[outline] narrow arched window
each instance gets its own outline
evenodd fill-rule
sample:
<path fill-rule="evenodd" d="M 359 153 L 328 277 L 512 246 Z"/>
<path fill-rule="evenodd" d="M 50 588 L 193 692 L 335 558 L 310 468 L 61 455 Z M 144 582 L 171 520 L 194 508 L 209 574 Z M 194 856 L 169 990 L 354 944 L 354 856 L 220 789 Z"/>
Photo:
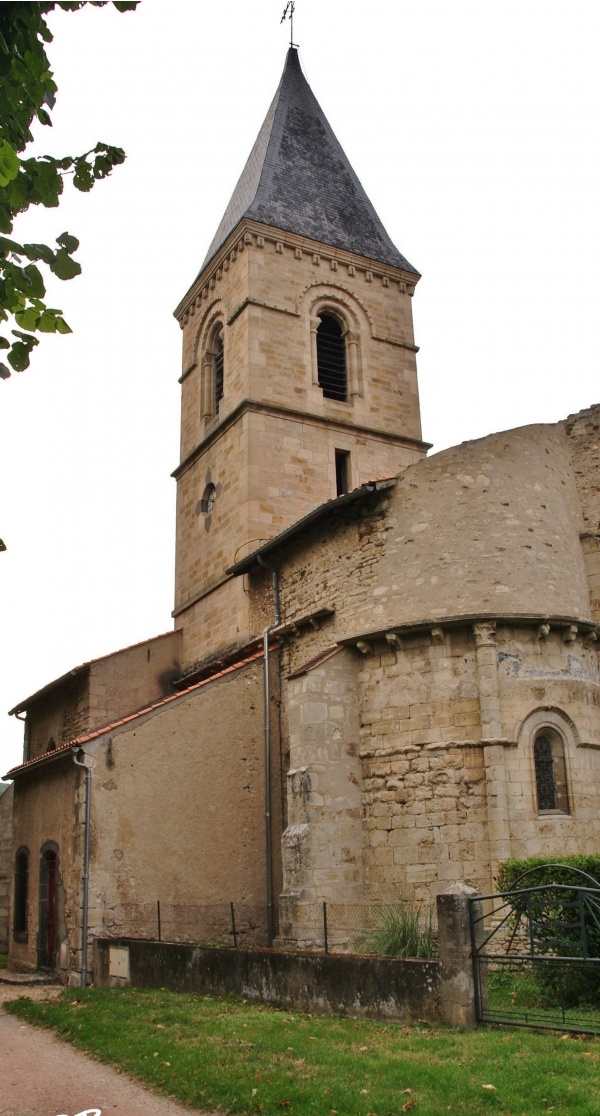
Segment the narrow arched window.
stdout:
<path fill-rule="evenodd" d="M 29 876 L 29 851 L 23 847 L 18 850 L 15 859 L 14 892 L 13 927 L 14 936 L 16 940 L 22 940 L 27 935 L 28 925 L 28 898 Z"/>
<path fill-rule="evenodd" d="M 346 347 L 343 327 L 337 318 L 326 312 L 319 314 L 319 324 L 316 335 L 317 351 L 318 382 L 323 391 L 323 397 L 347 402 L 347 384 Z"/>
<path fill-rule="evenodd" d="M 214 341 L 214 353 L 213 358 L 215 414 L 218 414 L 220 401 L 223 397 L 224 391 L 224 356 L 223 333 L 221 328 L 216 335 Z"/>
<path fill-rule="evenodd" d="M 547 726 L 537 733 L 534 740 L 534 761 L 537 803 L 539 812 L 553 811 L 565 813 L 569 812 L 564 749 L 564 744 L 559 734 Z"/>

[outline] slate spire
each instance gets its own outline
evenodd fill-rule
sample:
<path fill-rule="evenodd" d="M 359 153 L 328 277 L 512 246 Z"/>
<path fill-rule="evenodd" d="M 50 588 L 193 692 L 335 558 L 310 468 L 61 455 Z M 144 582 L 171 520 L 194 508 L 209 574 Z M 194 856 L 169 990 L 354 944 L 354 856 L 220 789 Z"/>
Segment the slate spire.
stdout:
<path fill-rule="evenodd" d="M 329 125 L 301 70 L 297 49 L 290 46 L 281 81 L 250 155 L 203 263 L 202 271 L 244 217 L 418 274 L 394 246 Z"/>

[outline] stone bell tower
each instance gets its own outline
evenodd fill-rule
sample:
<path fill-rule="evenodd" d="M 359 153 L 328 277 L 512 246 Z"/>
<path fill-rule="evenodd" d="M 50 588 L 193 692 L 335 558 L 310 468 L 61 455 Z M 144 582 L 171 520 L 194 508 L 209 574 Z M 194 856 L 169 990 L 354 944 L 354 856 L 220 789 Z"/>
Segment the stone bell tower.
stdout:
<path fill-rule="evenodd" d="M 184 667 L 253 639 L 242 579 L 227 577 L 226 568 L 321 504 L 372 479 L 394 475 L 425 453 L 421 437 L 411 299 L 419 274 L 395 248 L 368 199 L 302 73 L 297 50 L 290 47 L 280 85 L 197 278 L 175 312 L 183 331 L 181 461 L 175 472 L 178 486 L 175 620 L 184 630 Z"/>

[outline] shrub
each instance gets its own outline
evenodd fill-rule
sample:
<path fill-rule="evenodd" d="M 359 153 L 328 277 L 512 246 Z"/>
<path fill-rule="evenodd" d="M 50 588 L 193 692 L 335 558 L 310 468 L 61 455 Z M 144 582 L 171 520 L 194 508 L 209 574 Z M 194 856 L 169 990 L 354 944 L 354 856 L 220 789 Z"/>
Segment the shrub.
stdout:
<path fill-rule="evenodd" d="M 367 953 L 415 959 L 436 957 L 438 953 L 438 947 L 433 909 L 430 905 L 424 909 L 420 906 L 410 903 L 399 903 L 383 907 L 374 926 L 362 935 L 358 948 Z"/>
<path fill-rule="evenodd" d="M 570 1007 L 585 1003 L 600 1004 L 600 963 L 581 961 L 583 954 L 578 888 L 590 888 L 592 893 L 584 897 L 583 920 L 587 957 L 600 959 L 600 855 L 578 855 L 563 858 L 510 860 L 503 864 L 498 875 L 498 888 L 503 892 L 515 891 L 509 902 L 517 918 L 526 919 L 529 911 L 534 926 L 535 952 L 548 960 L 535 960 L 533 972 L 545 1005 L 557 1003 Z M 561 964 L 550 959 L 552 955 L 573 958 L 573 963 Z M 534 892 L 529 901 L 521 892 L 526 889 L 544 887 L 544 891 Z M 587 880 L 580 871 L 593 878 Z"/>

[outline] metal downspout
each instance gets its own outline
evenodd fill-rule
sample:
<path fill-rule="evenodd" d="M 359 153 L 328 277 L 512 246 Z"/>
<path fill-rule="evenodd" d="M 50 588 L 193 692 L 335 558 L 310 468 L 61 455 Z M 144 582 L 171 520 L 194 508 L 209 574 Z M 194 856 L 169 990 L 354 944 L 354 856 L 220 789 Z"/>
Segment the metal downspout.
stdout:
<path fill-rule="evenodd" d="M 263 630 L 264 690 L 264 747 L 265 787 L 265 826 L 266 848 L 266 880 L 268 945 L 272 947 L 274 935 L 273 901 L 272 860 L 271 806 L 270 772 L 271 766 L 270 727 L 270 688 L 269 665 L 269 635 L 281 622 L 278 572 L 259 555 L 257 557 L 258 564 L 272 573 L 275 615 L 274 621 Z"/>
<path fill-rule="evenodd" d="M 84 861 L 82 879 L 82 934 L 81 957 L 81 975 L 80 986 L 85 989 L 87 980 L 88 927 L 89 877 L 90 843 L 90 813 L 91 791 L 91 768 L 76 758 L 76 751 L 73 750 L 73 759 L 75 764 L 85 770 L 85 800 L 84 839 Z M 81 748 L 76 750 L 81 755 L 85 754 Z"/>

